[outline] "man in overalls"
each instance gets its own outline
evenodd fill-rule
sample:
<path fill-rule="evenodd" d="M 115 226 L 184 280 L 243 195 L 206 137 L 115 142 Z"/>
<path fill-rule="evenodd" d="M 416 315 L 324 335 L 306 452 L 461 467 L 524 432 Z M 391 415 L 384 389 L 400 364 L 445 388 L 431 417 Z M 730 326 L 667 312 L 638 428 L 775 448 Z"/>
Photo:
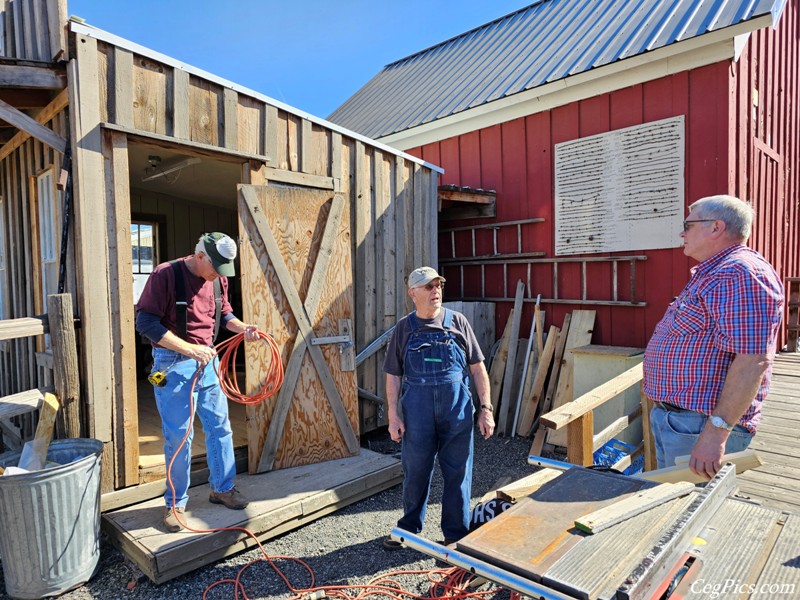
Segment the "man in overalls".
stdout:
<path fill-rule="evenodd" d="M 488 439 L 494 430 L 489 380 L 483 361 L 484 357 L 470 325 L 463 314 L 441 307 L 445 280 L 430 266 L 413 270 L 408 278 L 408 292 L 416 309 L 398 322 L 390 341 L 384 366 L 388 404 L 389 432 L 393 441 L 402 441 L 402 464 L 404 472 L 403 495 L 404 516 L 398 521 L 398 527 L 413 533 L 419 533 L 423 527 L 435 457 L 439 462 L 444 482 L 441 525 L 445 544 L 452 544 L 469 532 L 473 450 L 474 410 L 469 384 L 469 374 L 473 377 L 480 402 L 478 424 L 481 434 Z M 400 543 L 386 537 L 383 541 L 384 548 L 391 550 L 400 548 Z"/>

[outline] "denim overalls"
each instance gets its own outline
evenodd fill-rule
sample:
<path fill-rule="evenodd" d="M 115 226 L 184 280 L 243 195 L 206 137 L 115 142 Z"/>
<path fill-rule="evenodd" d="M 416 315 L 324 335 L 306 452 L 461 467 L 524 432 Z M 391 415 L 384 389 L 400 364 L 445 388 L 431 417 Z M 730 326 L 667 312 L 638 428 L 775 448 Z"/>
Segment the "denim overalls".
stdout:
<path fill-rule="evenodd" d="M 458 540 L 469 532 L 469 524 L 473 451 L 473 421 L 474 411 L 469 384 L 466 354 L 450 330 L 453 320 L 453 311 L 444 308 L 443 330 L 421 330 L 415 311 L 407 316 L 411 332 L 403 357 L 403 372 L 400 409 L 405 428 L 402 440 L 402 464 L 404 472 L 404 485 L 403 494 L 404 514 L 397 526 L 413 533 L 419 533 L 423 526 L 435 458 L 437 454 L 444 481 L 441 527 L 446 540 Z"/>

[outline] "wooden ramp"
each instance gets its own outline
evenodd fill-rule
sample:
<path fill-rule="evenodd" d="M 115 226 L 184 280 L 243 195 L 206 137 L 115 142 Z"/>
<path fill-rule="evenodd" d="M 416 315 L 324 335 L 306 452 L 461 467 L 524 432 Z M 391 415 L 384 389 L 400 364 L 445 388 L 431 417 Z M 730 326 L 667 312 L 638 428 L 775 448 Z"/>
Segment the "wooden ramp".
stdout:
<path fill-rule="evenodd" d="M 190 527 L 201 529 L 240 527 L 249 529 L 263 542 L 402 482 L 402 471 L 399 459 L 363 449 L 357 456 L 254 475 L 237 475 L 237 488 L 252 501 L 246 510 L 234 511 L 208 502 L 209 484 L 190 488 L 186 519 Z M 136 564 L 154 583 L 160 583 L 255 546 L 253 539 L 239 531 L 166 533 L 162 522 L 165 508 L 163 498 L 159 498 L 103 514 L 102 525 L 110 540 Z"/>
<path fill-rule="evenodd" d="M 773 376 L 769 394 L 764 403 L 761 423 L 750 447 L 754 449 L 764 464 L 759 468 L 747 471 L 737 477 L 740 492 L 765 506 L 793 512 L 800 513 L 800 431 L 800 353 L 782 353 L 776 356 L 773 368 Z"/>

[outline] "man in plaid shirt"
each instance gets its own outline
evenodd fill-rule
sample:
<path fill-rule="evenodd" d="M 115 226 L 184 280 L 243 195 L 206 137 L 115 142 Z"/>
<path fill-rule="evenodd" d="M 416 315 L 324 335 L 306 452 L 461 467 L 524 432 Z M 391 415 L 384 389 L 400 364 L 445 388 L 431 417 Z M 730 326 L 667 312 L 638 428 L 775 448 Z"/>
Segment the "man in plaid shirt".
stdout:
<path fill-rule="evenodd" d="M 750 205 L 732 196 L 713 196 L 698 200 L 689 207 L 690 213 L 683 224 L 684 254 L 700 262 L 691 271 L 691 278 L 677 298 L 671 303 L 648 343 L 644 358 L 644 392 L 655 404 L 650 416 L 659 468 L 673 465 L 677 456 L 690 455 L 689 469 L 710 479 L 720 468 L 722 455 L 745 449 L 751 441 L 761 417 L 761 405 L 768 391 L 784 303 L 783 286 L 773 267 L 759 254 L 745 245 L 750 235 L 754 214 Z"/>

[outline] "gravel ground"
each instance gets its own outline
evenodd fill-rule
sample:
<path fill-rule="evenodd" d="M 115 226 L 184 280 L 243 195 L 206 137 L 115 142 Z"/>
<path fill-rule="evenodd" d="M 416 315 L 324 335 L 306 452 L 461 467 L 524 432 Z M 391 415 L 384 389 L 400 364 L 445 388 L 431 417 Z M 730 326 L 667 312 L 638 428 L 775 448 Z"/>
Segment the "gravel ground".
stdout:
<path fill-rule="evenodd" d="M 317 586 L 365 584 L 377 575 L 398 571 L 436 570 L 435 560 L 411 549 L 389 552 L 382 550 L 381 541 L 401 516 L 401 486 L 398 485 L 265 543 L 265 549 L 272 556 L 299 557 L 313 569 Z M 103 538 L 98 572 L 89 583 L 60 597 L 66 600 L 111 599 L 169 599 L 202 598 L 205 589 L 218 580 L 234 578 L 245 564 L 262 557 L 258 550 L 244 552 L 157 586 L 144 576 Z M 526 462 L 531 440 L 519 438 L 496 438 L 484 441 L 478 434 L 476 438 L 473 480 L 473 505 L 503 477 L 520 478 L 534 471 Z M 294 595 L 268 564 L 261 562 L 251 567 L 242 578 L 248 598 L 289 598 Z M 436 468 L 425 527 L 421 535 L 430 540 L 441 540 L 440 520 L 441 475 Z M 293 585 L 298 589 L 312 586 L 308 573 L 292 561 L 279 561 L 279 565 Z M 413 574 L 396 578 L 406 590 L 426 595 L 431 584 L 426 574 Z M 399 445 L 392 442 L 386 434 L 370 435 L 363 443 L 372 450 L 389 454 L 399 452 Z M 208 599 L 235 598 L 233 585 L 220 585 L 208 593 Z M 495 598 L 508 598 L 508 592 L 500 592 Z M 8 598 L 2 588 L 0 598 Z"/>

